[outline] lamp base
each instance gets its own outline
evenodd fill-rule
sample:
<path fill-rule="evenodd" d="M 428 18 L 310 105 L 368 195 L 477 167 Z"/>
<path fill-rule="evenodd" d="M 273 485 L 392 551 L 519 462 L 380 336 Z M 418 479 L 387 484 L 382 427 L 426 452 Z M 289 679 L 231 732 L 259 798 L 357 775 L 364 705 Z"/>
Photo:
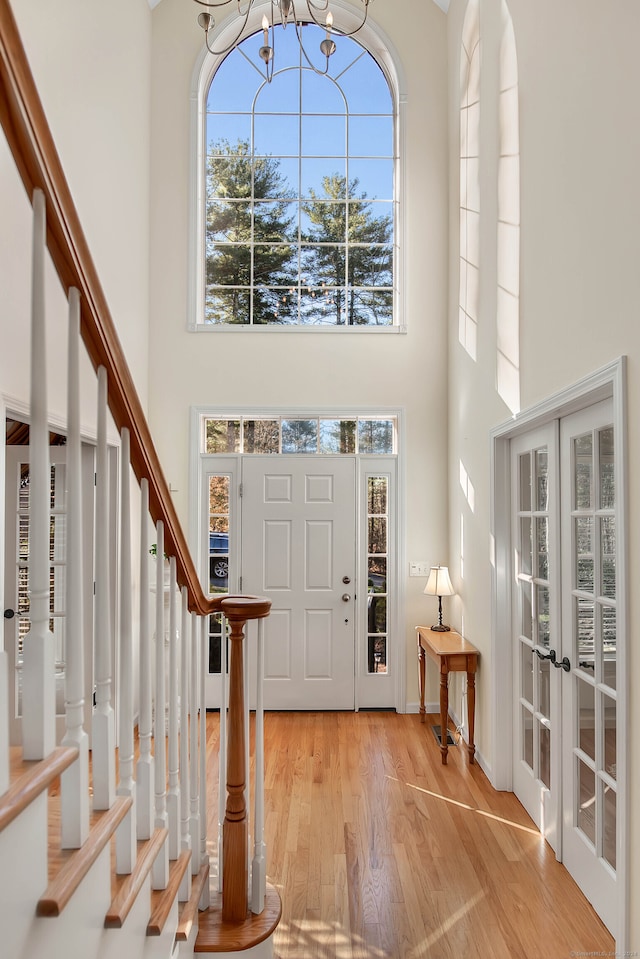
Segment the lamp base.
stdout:
<path fill-rule="evenodd" d="M 437 625 L 433 625 L 430 627 L 432 631 L 437 631 L 441 632 L 450 631 L 451 627 L 447 625 L 439 624 Z"/>

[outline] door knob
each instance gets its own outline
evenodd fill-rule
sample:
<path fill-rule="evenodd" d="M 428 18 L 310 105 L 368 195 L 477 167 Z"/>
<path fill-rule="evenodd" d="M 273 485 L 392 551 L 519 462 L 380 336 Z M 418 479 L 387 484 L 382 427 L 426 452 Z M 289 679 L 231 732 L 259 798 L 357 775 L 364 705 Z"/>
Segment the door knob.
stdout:
<path fill-rule="evenodd" d="M 12 609 L 8 608 L 4 610 L 4 618 L 6 619 L 10 619 L 14 617 L 16 612 Z"/>
<path fill-rule="evenodd" d="M 348 602 L 351 598 L 350 594 L 346 593 L 345 592 L 342 596 L 342 601 L 344 602 Z"/>

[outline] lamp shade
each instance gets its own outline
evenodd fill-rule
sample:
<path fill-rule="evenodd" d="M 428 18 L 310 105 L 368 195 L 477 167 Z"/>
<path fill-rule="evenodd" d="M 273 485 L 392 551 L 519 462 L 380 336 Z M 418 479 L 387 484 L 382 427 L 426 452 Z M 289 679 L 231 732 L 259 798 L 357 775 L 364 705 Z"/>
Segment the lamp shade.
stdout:
<path fill-rule="evenodd" d="M 433 566 L 431 569 L 424 591 L 425 594 L 440 596 L 445 596 L 454 595 L 454 590 L 450 580 L 448 568 L 445 566 Z"/>

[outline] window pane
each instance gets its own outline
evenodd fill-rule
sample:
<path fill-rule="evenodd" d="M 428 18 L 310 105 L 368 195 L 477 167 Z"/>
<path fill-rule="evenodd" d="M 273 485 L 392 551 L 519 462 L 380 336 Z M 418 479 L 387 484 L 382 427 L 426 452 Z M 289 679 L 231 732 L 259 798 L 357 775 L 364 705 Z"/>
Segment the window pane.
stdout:
<path fill-rule="evenodd" d="M 369 553 L 387 553 L 387 519 L 384 517 L 368 517 L 368 549 Z"/>
<path fill-rule="evenodd" d="M 329 116 L 316 115 L 302 117 L 302 156 L 339 157 L 345 157 L 347 152 L 346 139 L 346 118 L 342 116 Z"/>
<path fill-rule="evenodd" d="M 248 285 L 251 279 L 251 249 L 249 245 L 212 244 L 207 250 L 206 272 L 207 276 L 207 283 L 211 285 L 230 286 L 243 286 Z"/>
<path fill-rule="evenodd" d="M 349 116 L 349 150 L 351 156 L 378 156 L 393 157 L 393 117 L 363 116 Z"/>
<path fill-rule="evenodd" d="M 393 196 L 394 165 L 392 159 L 351 159 L 349 166 L 349 197 L 361 197 L 365 195 L 372 199 L 382 199 L 391 200 Z"/>
<path fill-rule="evenodd" d="M 368 560 L 368 592 L 386 592 L 387 588 L 387 578 L 386 574 L 387 566 L 387 561 L 385 556 L 371 556 Z"/>
<path fill-rule="evenodd" d="M 601 573 L 601 595 L 614 600 L 616 596 L 616 544 L 615 517 L 601 517 L 600 522 Z"/>
<path fill-rule="evenodd" d="M 521 705 L 522 739 L 522 759 L 529 768 L 533 770 L 533 757 L 534 753 L 533 744 L 533 717 L 531 712 L 525 705 Z"/>
<path fill-rule="evenodd" d="M 347 208 L 345 203 L 323 200 L 315 200 L 311 202 L 307 202 L 302 205 L 304 216 L 301 226 L 304 240 L 308 242 L 327 243 L 333 244 L 337 243 L 344 244 L 346 240 L 346 214 Z M 344 282 L 344 268 L 340 274 L 342 278 L 340 282 Z M 340 192 L 338 187 L 335 192 Z"/>
<path fill-rule="evenodd" d="M 579 741 L 579 747 L 595 762 L 595 741 L 594 737 L 595 719 L 595 691 L 593 685 L 583 680 L 576 679 L 577 687 L 576 703 L 578 712 L 577 722 Z"/>
<path fill-rule="evenodd" d="M 210 454 L 219 453 L 233 453 L 240 452 L 240 420 L 220 420 L 206 419 L 206 436 L 205 451 Z"/>
<path fill-rule="evenodd" d="M 520 502 L 519 507 L 521 511 L 530 511 L 532 502 L 531 493 L 531 457 L 529 452 L 519 455 L 520 496 Z"/>
<path fill-rule="evenodd" d="M 280 114 L 287 113 L 298 114 L 300 109 L 300 99 L 299 78 L 296 71 L 281 70 L 273 75 L 272 83 L 263 85 L 256 99 L 255 108 L 256 113 L 263 113 Z M 278 42 L 283 36 L 283 31 L 279 30 Z M 252 96 L 245 99 L 245 104 L 252 101 Z M 278 57 L 280 57 L 281 47 L 279 46 Z M 217 72 L 215 82 L 212 86 L 217 85 Z M 279 61 L 279 71 L 283 61 Z M 254 81 L 254 91 L 257 86 Z"/>
<path fill-rule="evenodd" d="M 532 522 L 530 517 L 520 517 L 520 568 L 519 572 L 524 575 L 532 575 L 532 570 L 533 549 L 532 534 Z"/>
<path fill-rule="evenodd" d="M 613 789 L 601 782 L 601 787 L 603 791 L 604 824 L 603 825 L 603 857 L 615 870 L 616 866 L 616 817 L 617 795 Z"/>
<path fill-rule="evenodd" d="M 298 202 L 276 201 L 257 201 L 254 206 L 253 233 L 255 242 L 268 241 L 272 243 L 288 241 L 298 242 L 298 226 L 299 206 Z M 297 260 L 295 266 L 296 275 L 295 281 L 297 284 Z"/>
<path fill-rule="evenodd" d="M 577 801 L 578 805 L 576 819 L 578 828 L 584 833 L 592 845 L 595 845 L 595 816 L 596 812 L 595 777 L 593 771 L 580 760 L 576 760 L 578 764 L 578 792 Z"/>
<path fill-rule="evenodd" d="M 521 657 L 521 696 L 533 707 L 533 653 L 530 648 L 520 643 Z"/>
<path fill-rule="evenodd" d="M 254 454 L 270 454 L 279 452 L 280 444 L 280 425 L 279 420 L 258 420 L 244 420 L 243 427 L 244 452 Z"/>
<path fill-rule="evenodd" d="M 522 582 L 520 584 L 521 610 L 521 634 L 530 640 L 533 640 L 533 623 L 532 600 L 532 583 Z"/>
<path fill-rule="evenodd" d="M 581 598 L 576 598 L 576 621 L 577 639 L 578 657 L 580 665 L 589 664 L 593 667 L 595 649 L 594 640 L 594 603 Z"/>
<path fill-rule="evenodd" d="M 368 673 L 387 673 L 387 638 L 382 636 L 368 636 Z"/>
<path fill-rule="evenodd" d="M 576 588 L 592 592 L 594 588 L 593 528 L 593 517 L 577 517 L 575 521 L 576 567 Z"/>
<path fill-rule="evenodd" d="M 247 200 L 233 201 L 212 199 L 208 202 L 206 236 L 207 254 L 213 253 L 216 243 L 249 241 L 251 237 L 251 220 L 250 205 Z"/>
<path fill-rule="evenodd" d="M 600 487 L 600 509 L 613 509 L 615 505 L 615 477 L 614 454 L 614 435 L 613 426 L 600 431 L 599 436 Z"/>
<path fill-rule="evenodd" d="M 349 252 L 349 285 L 355 287 L 391 287 L 393 280 L 392 270 L 393 262 L 393 249 L 388 246 L 369 246 L 351 245 Z M 368 305 L 374 305 L 374 301 L 370 300 Z M 365 293 L 364 296 L 373 296 Z"/>
<path fill-rule="evenodd" d="M 387 514 L 387 502 L 388 480 L 385 476 L 379 477 L 369 477 L 367 482 L 368 494 L 368 514 Z"/>
<path fill-rule="evenodd" d="M 300 124 L 300 118 L 296 115 L 287 114 L 265 115 L 257 114 L 254 119 L 254 151 L 255 155 L 280 156 L 298 156 L 299 152 Z"/>
<path fill-rule="evenodd" d="M 543 579 L 549 579 L 548 535 L 548 517 L 536 517 L 535 523 L 537 548 L 537 577 Z"/>
<path fill-rule="evenodd" d="M 551 666 L 549 660 L 544 660 L 538 663 L 539 690 L 538 701 L 538 708 L 544 717 L 550 719 L 550 682 Z"/>
<path fill-rule="evenodd" d="M 249 144 L 251 137 L 251 113 L 217 113 L 207 115 L 206 121 L 207 133 L 207 149 L 209 153 L 219 152 L 219 144 L 223 141 L 230 143 L 236 143 L 241 140 Z"/>
<path fill-rule="evenodd" d="M 250 319 L 250 299 L 248 290 L 237 290 L 223 291 L 218 287 L 208 286 L 206 291 L 205 322 L 211 324 L 248 324 Z"/>
<path fill-rule="evenodd" d="M 328 160 L 324 158 L 303 158 L 301 162 L 301 196 L 313 200 L 326 198 L 339 200 L 346 199 L 347 190 L 346 175 L 346 159 L 334 157 Z"/>
<path fill-rule="evenodd" d="M 604 761 L 604 769 L 613 779 L 617 779 L 617 724 L 616 701 L 610 697 L 603 694 L 602 697 L 603 721 L 603 731 L 604 741 L 603 745 Z"/>
<path fill-rule="evenodd" d="M 282 453 L 317 453 L 317 438 L 318 424 L 317 420 L 282 420 Z"/>
<path fill-rule="evenodd" d="M 539 733 L 539 765 L 538 776 L 543 783 L 549 790 L 551 777 L 550 770 L 550 729 L 545 723 L 538 723 Z"/>
<path fill-rule="evenodd" d="M 361 113 L 392 114 L 392 100 L 387 82 L 381 70 L 371 57 L 362 57 L 351 66 L 341 79 L 343 88 L 349 103 L 351 113 Z"/>
<path fill-rule="evenodd" d="M 536 478 L 536 509 L 542 511 L 548 510 L 548 454 L 546 450 L 537 450 L 534 454 Z"/>
<path fill-rule="evenodd" d="M 209 479 L 209 511 L 213 514 L 223 514 L 225 515 L 229 513 L 229 476 L 211 476 Z M 217 527 L 210 526 L 211 531 Z"/>
<path fill-rule="evenodd" d="M 616 612 L 615 608 L 599 604 L 600 624 L 602 643 L 602 682 L 615 689 L 617 684 L 616 667 Z"/>
<path fill-rule="evenodd" d="M 549 589 L 545 586 L 536 586 L 537 613 L 537 640 L 538 644 L 548 647 L 550 642 L 549 599 Z"/>
<path fill-rule="evenodd" d="M 360 420 L 358 424 L 358 445 L 360 453 L 381 454 L 393 452 L 393 441 L 394 437 L 393 422 L 389 420 Z"/>
<path fill-rule="evenodd" d="M 330 325 L 335 326 L 344 324 L 345 299 L 345 290 L 329 287 L 306 287 L 300 294 L 300 322 L 305 325 Z"/>
<path fill-rule="evenodd" d="M 387 603 L 386 596 L 381 596 L 371 592 L 368 596 L 368 633 L 387 633 L 387 626 L 386 605 Z"/>
<path fill-rule="evenodd" d="M 336 420 L 320 419 L 320 453 L 333 453 L 348 454 L 355 453 L 356 420 Z"/>
<path fill-rule="evenodd" d="M 574 440 L 575 471 L 575 509 L 589 509 L 593 507 L 593 450 L 592 435 L 589 433 Z"/>

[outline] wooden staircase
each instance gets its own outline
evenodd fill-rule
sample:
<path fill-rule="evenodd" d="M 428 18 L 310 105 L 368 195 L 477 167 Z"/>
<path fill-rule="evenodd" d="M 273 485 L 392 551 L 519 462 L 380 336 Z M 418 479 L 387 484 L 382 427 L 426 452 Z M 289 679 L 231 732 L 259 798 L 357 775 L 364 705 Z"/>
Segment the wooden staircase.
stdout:
<path fill-rule="evenodd" d="M 20 608 L 17 596 L 4 598 L 29 625 L 20 639 L 22 749 L 9 746 L 8 691 L 17 678 L 9 674 L 6 651 L 0 651 L 0 927 L 2 954 L 17 959 L 172 959 L 201 951 L 269 958 L 281 908 L 278 892 L 266 883 L 265 857 L 256 840 L 250 901 L 248 875 L 247 709 L 244 698 L 245 625 L 269 616 L 270 602 L 259 597 L 206 596 L 177 516 L 33 80 L 8 0 L 0 0 L 0 122 L 34 213 L 33 234 L 29 499 L 24 511 L 30 535 L 23 569 L 28 572 L 30 606 Z M 69 543 L 66 556 L 65 745 L 56 747 L 55 661 L 50 623 L 51 504 L 46 374 L 45 266 L 50 258 L 69 301 L 66 521 Z M 209 615 L 216 613 L 230 626 L 231 661 L 222 791 L 227 803 L 215 841 L 207 841 L 208 803 L 204 678 L 207 667 Z M 83 575 L 80 531 L 83 521 L 80 461 L 79 350 L 84 345 L 97 377 L 95 499 L 94 636 L 85 636 L 82 613 Z M 120 469 L 115 481 L 108 463 L 106 425 L 109 416 L 118 430 Z M 154 615 L 151 610 L 148 539 L 155 537 L 158 555 Z M 131 507 L 142 518 L 137 553 L 132 549 Z M 110 544 L 118 543 L 116 586 L 110 582 Z M 85 645 L 96 651 L 88 687 L 83 657 Z M 139 610 L 132 609 L 134 561 L 139 569 Z M 85 704 L 93 699 L 91 742 L 84 726 Z M 118 624 L 110 624 L 112 588 L 118 593 Z M 131 476 L 139 482 L 140 501 L 131 504 Z M 109 493 L 118 498 L 119 515 L 112 524 Z M 139 711 L 134 715 L 133 676 L 137 674 Z M 164 585 L 163 554 L 168 557 L 169 583 Z M 141 747 L 136 766 L 133 746 L 136 733 Z"/>

